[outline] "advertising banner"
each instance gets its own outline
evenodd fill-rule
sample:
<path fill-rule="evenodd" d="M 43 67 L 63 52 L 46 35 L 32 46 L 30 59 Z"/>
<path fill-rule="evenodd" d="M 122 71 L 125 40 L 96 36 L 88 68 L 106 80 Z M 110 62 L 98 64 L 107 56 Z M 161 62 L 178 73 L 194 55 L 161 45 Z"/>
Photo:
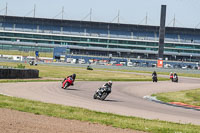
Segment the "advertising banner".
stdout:
<path fill-rule="evenodd" d="M 159 67 L 159 68 L 163 67 L 163 60 L 158 60 L 157 63 L 157 67 Z"/>

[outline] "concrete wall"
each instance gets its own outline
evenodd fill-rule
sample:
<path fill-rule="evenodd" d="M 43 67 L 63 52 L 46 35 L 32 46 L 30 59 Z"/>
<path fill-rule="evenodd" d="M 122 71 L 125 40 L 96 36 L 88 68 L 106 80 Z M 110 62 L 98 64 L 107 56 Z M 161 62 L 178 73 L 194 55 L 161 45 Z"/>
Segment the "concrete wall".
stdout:
<path fill-rule="evenodd" d="M 8 69 L 0 68 L 0 79 L 15 79 L 20 78 L 18 79 L 33 78 L 38 78 L 39 76 L 39 70 L 33 69 Z"/>

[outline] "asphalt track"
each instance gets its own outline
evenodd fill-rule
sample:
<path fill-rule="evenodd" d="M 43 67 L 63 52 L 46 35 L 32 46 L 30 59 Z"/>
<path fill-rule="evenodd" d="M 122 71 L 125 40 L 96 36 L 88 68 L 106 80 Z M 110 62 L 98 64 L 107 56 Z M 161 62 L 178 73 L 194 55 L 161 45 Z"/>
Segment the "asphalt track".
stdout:
<path fill-rule="evenodd" d="M 93 99 L 93 95 L 96 89 L 101 86 L 105 82 L 80 81 L 75 82 L 75 85 L 66 90 L 61 89 L 61 82 L 38 82 L 4 83 L 0 83 L 0 93 L 12 96 L 20 97 L 44 102 L 75 106 L 81 107 L 93 110 L 104 112 L 109 112 L 123 115 L 140 117 L 145 118 L 152 119 L 156 119 L 169 121 L 181 123 L 190 123 L 200 125 L 200 111 L 171 106 L 150 101 L 143 98 L 143 96 L 150 95 L 153 93 L 175 91 L 193 89 L 200 88 L 200 79 L 190 78 L 185 78 L 181 77 L 178 83 L 173 83 L 169 81 L 164 81 L 156 83 L 148 82 L 114 82 L 112 92 L 105 101 L 95 100 Z"/>

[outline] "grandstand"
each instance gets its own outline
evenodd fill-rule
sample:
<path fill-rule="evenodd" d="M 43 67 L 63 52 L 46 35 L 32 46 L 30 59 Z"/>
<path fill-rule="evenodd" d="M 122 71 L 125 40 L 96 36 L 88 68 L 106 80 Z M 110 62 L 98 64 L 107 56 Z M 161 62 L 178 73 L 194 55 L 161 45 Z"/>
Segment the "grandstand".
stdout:
<path fill-rule="evenodd" d="M 71 54 L 84 55 L 104 56 L 108 56 L 112 54 L 112 57 L 126 57 L 130 58 L 151 59 L 157 59 L 158 50 L 159 32 L 159 26 L 140 25 L 128 24 L 114 23 L 98 22 L 88 21 L 66 20 L 57 19 L 37 18 L 28 17 L 10 16 L 6 16 L 0 15 L 0 49 L 7 50 L 33 51 L 48 52 L 53 52 L 53 47 L 65 47 L 69 49 Z M 172 60 L 191 61 L 200 61 L 200 29 L 171 27 L 166 27 L 165 38 L 164 55 L 164 59 Z"/>

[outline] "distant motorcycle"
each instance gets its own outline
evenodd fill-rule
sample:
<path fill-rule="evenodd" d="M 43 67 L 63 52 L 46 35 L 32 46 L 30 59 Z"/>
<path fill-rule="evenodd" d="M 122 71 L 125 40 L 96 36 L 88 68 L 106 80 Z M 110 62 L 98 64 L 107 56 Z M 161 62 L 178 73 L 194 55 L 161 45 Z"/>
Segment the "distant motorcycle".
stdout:
<path fill-rule="evenodd" d="M 157 82 L 157 76 L 153 75 L 152 78 L 153 82 Z"/>
<path fill-rule="evenodd" d="M 65 78 L 62 82 L 62 88 L 65 89 L 73 84 L 73 80 L 72 77 L 67 77 L 69 78 Z"/>
<path fill-rule="evenodd" d="M 102 87 L 100 88 L 96 91 L 95 92 L 94 96 L 93 97 L 94 99 L 105 100 L 106 97 L 111 93 L 111 89 L 110 88 Z"/>
<path fill-rule="evenodd" d="M 172 82 L 177 82 L 178 84 L 178 78 L 179 77 L 175 76 L 172 78 Z"/>

